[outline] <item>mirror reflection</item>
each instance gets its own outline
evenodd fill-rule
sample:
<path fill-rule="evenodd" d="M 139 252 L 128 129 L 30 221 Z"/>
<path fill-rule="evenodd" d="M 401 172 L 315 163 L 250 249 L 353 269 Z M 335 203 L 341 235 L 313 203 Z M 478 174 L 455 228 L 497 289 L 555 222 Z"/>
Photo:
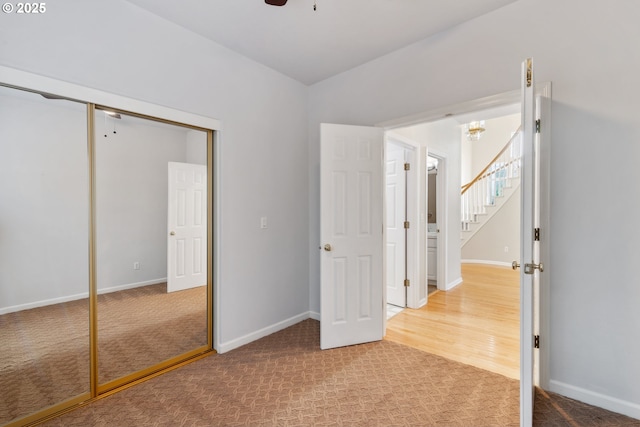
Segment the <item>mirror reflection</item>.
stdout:
<path fill-rule="evenodd" d="M 107 383 L 206 345 L 207 337 L 207 132 L 104 110 L 95 110 L 96 150 L 95 156 L 96 196 L 96 264 L 98 296 L 98 360 L 99 384 Z"/>
<path fill-rule="evenodd" d="M 0 86 L 0 425 L 90 391 L 89 350 L 88 253 L 89 184 L 88 179 L 86 105 L 64 100 L 44 99 L 41 95 Z"/>

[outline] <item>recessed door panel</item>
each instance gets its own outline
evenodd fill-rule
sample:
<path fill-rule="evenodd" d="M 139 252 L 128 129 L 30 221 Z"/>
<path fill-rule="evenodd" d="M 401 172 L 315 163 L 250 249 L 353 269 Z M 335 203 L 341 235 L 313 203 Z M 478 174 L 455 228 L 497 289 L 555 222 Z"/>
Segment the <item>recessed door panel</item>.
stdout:
<path fill-rule="evenodd" d="M 346 322 L 347 317 L 347 307 L 346 302 L 348 297 L 347 292 L 347 283 L 348 279 L 347 274 L 348 270 L 347 259 L 343 257 L 333 259 L 333 272 L 332 291 L 334 304 L 333 305 L 333 310 L 332 323 L 337 324 Z"/>

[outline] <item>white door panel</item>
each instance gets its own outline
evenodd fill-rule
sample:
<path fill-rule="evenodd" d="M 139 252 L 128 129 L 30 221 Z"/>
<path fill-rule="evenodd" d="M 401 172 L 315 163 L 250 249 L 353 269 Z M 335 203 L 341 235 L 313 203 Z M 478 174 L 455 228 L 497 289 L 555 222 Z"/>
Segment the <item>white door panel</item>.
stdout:
<path fill-rule="evenodd" d="M 168 219 L 167 291 L 171 292 L 206 285 L 207 281 L 206 257 L 207 231 L 206 211 L 207 207 L 207 166 L 173 162 L 168 162 L 169 190 Z"/>
<path fill-rule="evenodd" d="M 405 264 L 406 252 L 404 223 L 406 215 L 406 181 L 404 168 L 405 158 L 405 152 L 404 148 L 392 143 L 387 143 L 385 152 L 386 174 L 385 178 L 386 188 L 386 196 L 385 200 L 386 208 L 386 254 L 387 258 L 386 263 L 387 270 L 386 275 L 387 297 L 387 303 L 402 307 L 406 307 L 406 293 L 404 284 L 405 274 Z"/>
<path fill-rule="evenodd" d="M 382 339 L 383 331 L 383 261 L 382 220 L 383 198 L 382 129 L 343 125 L 321 124 L 321 348 L 325 349 L 373 341 Z"/>

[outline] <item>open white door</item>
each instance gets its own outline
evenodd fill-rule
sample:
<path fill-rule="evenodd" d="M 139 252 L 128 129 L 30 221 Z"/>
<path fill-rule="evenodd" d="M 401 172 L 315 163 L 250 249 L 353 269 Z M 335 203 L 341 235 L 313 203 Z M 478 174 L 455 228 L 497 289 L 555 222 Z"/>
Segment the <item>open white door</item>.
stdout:
<path fill-rule="evenodd" d="M 380 340 L 383 336 L 383 207 L 383 152 L 384 132 L 380 128 L 327 124 L 321 124 L 321 163 L 320 167 L 321 203 L 321 348 L 326 349 Z"/>
<path fill-rule="evenodd" d="M 386 208 L 386 290 L 386 302 L 401 307 L 406 307 L 407 297 L 404 283 L 406 276 L 406 231 L 404 227 L 407 211 L 406 171 L 404 170 L 405 158 L 405 148 L 391 142 L 387 142 L 385 153 L 385 178 L 386 196 L 385 200 Z"/>
<path fill-rule="evenodd" d="M 168 237 L 167 270 L 167 292 L 172 292 L 207 285 L 207 166 L 201 165 L 173 162 L 168 162 Z"/>
<path fill-rule="evenodd" d="M 522 160 L 521 205 L 520 304 L 520 404 L 521 426 L 532 426 L 534 399 L 534 317 L 534 289 L 538 287 L 540 273 L 543 269 L 539 255 L 539 227 L 540 212 L 539 199 L 539 170 L 540 166 L 536 148 L 537 142 L 535 94 L 535 86 L 532 60 L 528 59 L 523 62 L 522 69 Z"/>

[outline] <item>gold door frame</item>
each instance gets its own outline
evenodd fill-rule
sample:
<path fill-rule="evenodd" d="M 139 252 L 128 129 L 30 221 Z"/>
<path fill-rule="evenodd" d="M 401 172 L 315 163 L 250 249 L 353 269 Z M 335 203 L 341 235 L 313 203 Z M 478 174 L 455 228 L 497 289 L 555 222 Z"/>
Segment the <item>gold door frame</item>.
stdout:
<path fill-rule="evenodd" d="M 91 227 L 90 234 L 90 286 L 92 298 L 90 302 L 91 323 L 91 364 L 92 368 L 91 383 L 92 398 L 119 388 L 125 385 L 164 370 L 172 366 L 190 359 L 213 351 L 213 302 L 212 281 L 213 237 L 213 135 L 212 130 L 115 108 L 88 103 L 88 119 L 91 119 L 88 133 L 90 184 L 91 189 L 90 220 Z M 97 286 L 95 274 L 96 269 L 95 250 L 95 231 L 94 227 L 96 215 L 95 202 L 95 114 L 96 110 L 107 111 L 205 132 L 207 136 L 207 176 L 208 180 L 207 191 L 208 210 L 207 221 L 207 250 L 210 255 L 207 260 L 207 345 L 192 350 L 141 370 L 102 384 L 98 384 L 97 317 Z"/>
<path fill-rule="evenodd" d="M 106 106 L 56 95 L 55 98 L 86 104 L 88 172 L 89 218 L 89 290 L 90 384 L 89 391 L 9 422 L 5 427 L 35 425 L 81 406 L 129 387 L 214 353 L 213 344 L 213 308 L 214 228 L 214 191 L 215 187 L 214 166 L 214 130 L 206 128 Z M 135 117 L 205 132 L 207 136 L 207 236 L 207 344 L 149 367 L 102 384 L 98 384 L 98 316 L 96 268 L 96 225 L 95 136 L 95 110 L 111 111 Z M 49 94 L 31 89 L 0 83 L 4 87 L 45 95 Z"/>

